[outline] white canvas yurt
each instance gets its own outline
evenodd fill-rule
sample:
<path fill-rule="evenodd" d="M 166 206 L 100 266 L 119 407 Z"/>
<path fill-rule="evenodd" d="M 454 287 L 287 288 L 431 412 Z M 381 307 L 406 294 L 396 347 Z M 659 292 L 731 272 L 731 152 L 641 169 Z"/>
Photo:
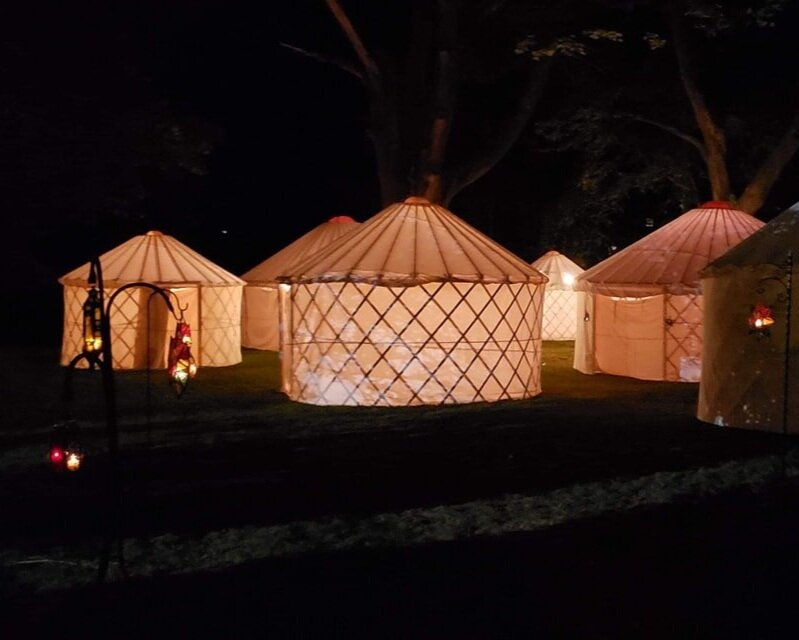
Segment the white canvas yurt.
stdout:
<path fill-rule="evenodd" d="M 144 235 L 136 236 L 100 256 L 106 302 L 121 286 L 135 282 L 146 282 L 169 290 L 173 305 L 185 308 L 184 319 L 191 327 L 193 356 L 199 367 L 234 365 L 241 362 L 240 316 L 243 281 L 175 239 L 158 231 L 150 231 Z M 110 312 L 113 365 L 116 369 L 157 369 L 166 367 L 168 340 L 174 333 L 176 323 L 160 296 L 143 287 L 131 287 L 119 293 L 114 300 Z M 66 365 L 82 350 L 82 307 L 87 297 L 90 264 L 86 264 L 58 278 L 64 289 L 64 317 L 61 364 Z"/>
<path fill-rule="evenodd" d="M 531 263 L 533 267 L 548 277 L 549 281 L 545 290 L 542 327 L 542 340 L 566 341 L 575 339 L 577 324 L 577 316 L 578 303 L 585 294 L 574 290 L 575 278 L 584 271 L 580 266 L 558 251 L 550 250 Z"/>
<path fill-rule="evenodd" d="M 705 336 L 697 415 L 700 420 L 720 425 L 795 434 L 799 432 L 799 393 L 796 380 L 799 351 L 799 318 L 795 288 L 799 283 L 797 260 L 799 253 L 799 202 L 705 267 L 701 274 L 705 306 Z"/>
<path fill-rule="evenodd" d="M 422 198 L 412 197 L 389 206 L 297 268 L 292 276 L 280 279 L 282 389 L 292 400 L 319 405 L 397 406 L 478 402 L 527 398 L 540 394 L 541 314 L 546 277 L 522 260 L 445 209 Z"/>
<path fill-rule="evenodd" d="M 699 273 L 703 267 L 761 227 L 765 223 L 725 202 L 711 201 L 691 210 L 577 276 L 575 288 L 586 292 L 583 309 L 578 311 L 579 322 L 575 344 L 574 368 L 587 374 L 602 373 L 651 380 L 698 382 L 701 370 L 703 329 L 703 301 Z"/>
<path fill-rule="evenodd" d="M 336 216 L 315 227 L 276 253 L 245 273 L 241 277 L 246 283 L 243 291 L 242 306 L 242 346 L 255 349 L 279 351 L 279 335 L 278 276 L 291 274 L 293 266 L 318 253 L 320 249 L 349 232 L 361 223 L 348 216 Z"/>

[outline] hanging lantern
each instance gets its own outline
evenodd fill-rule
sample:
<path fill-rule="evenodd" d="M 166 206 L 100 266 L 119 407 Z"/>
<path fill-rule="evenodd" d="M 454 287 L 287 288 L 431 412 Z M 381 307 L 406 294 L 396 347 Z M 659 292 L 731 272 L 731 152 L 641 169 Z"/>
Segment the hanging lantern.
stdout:
<path fill-rule="evenodd" d="M 89 295 L 83 306 L 83 353 L 92 356 L 98 355 L 102 347 L 102 307 L 98 290 L 93 287 L 89 291 Z"/>
<path fill-rule="evenodd" d="M 55 471 L 75 471 L 79 470 L 84 456 L 81 448 L 79 430 L 74 420 L 65 422 L 54 425 L 47 457 Z"/>
<path fill-rule="evenodd" d="M 182 394 L 190 379 L 196 376 L 197 367 L 190 349 L 192 342 L 190 325 L 180 320 L 177 325 L 174 337 L 170 338 L 168 366 L 168 371 L 170 382 L 178 396 Z"/>
<path fill-rule="evenodd" d="M 748 319 L 748 323 L 750 327 L 750 333 L 755 333 L 759 336 L 770 336 L 770 331 L 769 327 L 775 323 L 771 308 L 765 304 L 757 303 L 752 309 L 752 311 Z"/>

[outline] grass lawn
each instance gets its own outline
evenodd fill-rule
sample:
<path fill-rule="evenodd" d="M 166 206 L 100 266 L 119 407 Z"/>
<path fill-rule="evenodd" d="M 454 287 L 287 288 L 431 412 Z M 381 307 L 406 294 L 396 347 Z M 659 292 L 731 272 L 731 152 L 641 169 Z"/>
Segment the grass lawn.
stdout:
<path fill-rule="evenodd" d="M 604 375 L 586 376 L 571 368 L 572 343 L 546 342 L 543 355 L 542 395 L 525 401 L 403 408 L 319 407 L 290 402 L 279 391 L 278 361 L 275 353 L 245 350 L 241 366 L 202 370 L 181 398 L 175 398 L 161 372 L 117 373 L 124 493 L 119 527 L 133 581 L 91 586 L 100 537 L 108 520 L 103 409 L 99 372 L 76 371 L 70 413 L 80 421 L 86 458 L 83 470 L 73 474 L 51 472 L 45 457 L 51 425 L 63 415 L 63 373 L 54 350 L 4 349 L 3 387 L 8 390 L 0 416 L 0 506 L 4 515 L 0 536 L 0 592 L 40 607 L 58 597 L 74 603 L 87 588 L 94 598 L 119 597 L 124 590 L 189 588 L 185 580 L 216 593 L 220 574 L 235 581 L 238 598 L 267 561 L 270 574 L 264 588 L 276 588 L 276 575 L 297 574 L 286 583 L 287 594 L 301 588 L 301 577 L 319 579 L 319 566 L 340 577 L 353 570 L 364 579 L 377 580 L 368 563 L 400 565 L 410 557 L 427 568 L 405 580 L 433 584 L 445 580 L 428 567 L 437 553 L 467 572 L 473 552 L 517 558 L 519 539 L 533 540 L 538 565 L 557 574 L 555 531 L 577 544 L 561 562 L 577 573 L 593 562 L 608 563 L 613 525 L 645 510 L 647 521 L 627 520 L 627 533 L 659 523 L 649 536 L 665 536 L 665 521 L 683 522 L 706 501 L 753 496 L 764 486 L 788 482 L 794 471 L 794 439 L 774 434 L 717 427 L 695 420 L 698 384 L 646 382 Z M 605 533 L 595 559 L 581 546 L 593 528 Z M 486 579 L 483 568 L 473 567 L 469 589 Z M 302 629 L 302 623 L 284 618 L 282 629 Z M 381 569 L 378 591 L 392 592 Z M 352 637 L 351 633 L 323 633 L 307 637 Z M 427 637 L 409 626 L 407 637 Z M 323 600 L 331 595 L 323 589 L 314 596 Z M 370 597 L 358 586 L 357 597 Z"/>

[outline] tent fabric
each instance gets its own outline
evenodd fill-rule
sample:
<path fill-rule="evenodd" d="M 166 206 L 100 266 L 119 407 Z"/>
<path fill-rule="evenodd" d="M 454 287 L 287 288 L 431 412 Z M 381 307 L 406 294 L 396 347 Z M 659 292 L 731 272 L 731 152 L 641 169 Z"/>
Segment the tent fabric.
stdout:
<path fill-rule="evenodd" d="M 110 313 L 113 365 L 114 369 L 165 369 L 169 338 L 174 332 L 174 319 L 159 296 L 149 288 L 139 287 L 128 288 L 115 295 L 116 291 L 127 284 L 145 282 L 168 290 L 172 304 L 183 310 L 184 318 L 191 325 L 193 339 L 192 352 L 199 366 L 227 366 L 241 362 L 240 316 L 242 280 L 170 236 L 157 231 L 151 231 L 144 235 L 136 236 L 100 256 L 106 302 L 114 297 Z M 87 296 L 90 264 L 86 263 L 58 279 L 63 286 L 64 318 L 60 363 L 66 366 L 82 350 L 82 306 Z"/>
<path fill-rule="evenodd" d="M 327 246 L 289 275 L 280 279 L 282 389 L 292 400 L 319 405 L 397 406 L 478 402 L 531 397 L 540 393 L 541 341 L 541 314 L 546 277 L 522 260 L 448 211 L 421 198 L 410 198 L 385 208 L 349 234 Z"/>
<path fill-rule="evenodd" d="M 279 307 L 277 287 L 278 276 L 291 274 L 295 265 L 316 254 L 324 247 L 361 224 L 347 215 L 334 217 L 316 226 L 276 253 L 240 276 L 246 283 L 243 290 L 241 320 L 241 334 L 242 346 L 255 349 L 279 351 Z"/>
<path fill-rule="evenodd" d="M 700 269 L 764 225 L 763 222 L 744 212 L 733 208 L 728 203 L 709 202 L 682 215 L 587 270 L 577 278 L 575 289 L 613 296 L 643 296 L 670 293 L 679 295 L 687 293 L 700 294 Z"/>
<path fill-rule="evenodd" d="M 796 391 L 797 357 L 799 353 L 799 319 L 795 289 L 799 274 L 796 261 L 799 250 L 799 202 L 780 214 L 759 230 L 709 264 L 700 274 L 706 303 L 705 313 L 706 333 L 696 418 L 717 425 L 794 434 L 799 432 L 799 395 Z M 776 322 L 765 332 L 751 331 L 747 320 L 756 304 L 768 305 Z"/>
<path fill-rule="evenodd" d="M 559 341 L 574 340 L 577 332 L 577 311 L 580 301 L 584 296 L 583 292 L 574 291 L 573 286 L 576 277 L 584 271 L 580 266 L 558 251 L 550 250 L 531 263 L 533 267 L 550 278 L 545 290 L 542 329 L 542 339 Z"/>
<path fill-rule="evenodd" d="M 575 285 L 576 290 L 586 292 L 586 300 L 576 314 L 585 320 L 578 328 L 575 343 L 574 368 L 589 374 L 603 372 L 649 380 L 699 382 L 701 371 L 703 331 L 703 300 L 699 270 L 762 227 L 764 223 L 724 202 L 709 202 L 689 211 L 579 275 Z M 662 308 L 662 314 L 651 314 L 653 300 Z"/>

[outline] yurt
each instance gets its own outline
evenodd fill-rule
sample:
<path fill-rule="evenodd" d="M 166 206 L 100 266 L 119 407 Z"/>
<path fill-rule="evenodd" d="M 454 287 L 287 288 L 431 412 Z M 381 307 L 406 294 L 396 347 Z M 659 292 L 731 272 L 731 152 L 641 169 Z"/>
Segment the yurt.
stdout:
<path fill-rule="evenodd" d="M 279 337 L 278 276 L 291 274 L 293 266 L 318 253 L 320 249 L 347 233 L 360 224 L 349 216 L 336 216 L 318 225 L 276 253 L 245 273 L 241 277 L 246 283 L 243 290 L 241 323 L 242 346 L 255 349 L 279 351 Z"/>
<path fill-rule="evenodd" d="M 183 309 L 184 320 L 189 323 L 193 339 L 192 354 L 200 367 L 235 365 L 241 362 L 240 316 L 243 281 L 172 237 L 157 231 L 150 231 L 144 235 L 136 236 L 100 256 L 105 295 L 107 302 L 117 289 L 129 283 L 146 282 L 169 290 L 173 306 Z M 166 367 L 168 340 L 174 333 L 176 323 L 160 296 L 146 287 L 132 287 L 122 291 L 114 298 L 109 315 L 111 330 L 113 365 L 116 369 L 157 369 Z M 90 266 L 88 262 L 58 279 L 64 290 L 64 317 L 61 364 L 66 366 L 82 349 L 82 307 L 87 297 Z"/>
<path fill-rule="evenodd" d="M 545 290 L 542 326 L 542 340 L 564 341 L 575 340 L 577 325 L 577 316 L 578 303 L 585 294 L 574 290 L 575 278 L 584 271 L 580 266 L 558 251 L 550 250 L 531 263 L 533 267 L 548 277 L 549 281 Z"/>
<path fill-rule="evenodd" d="M 699 382 L 702 361 L 703 303 L 699 270 L 763 226 L 763 222 L 725 202 L 711 201 L 689 211 L 587 270 L 577 277 L 575 288 L 586 292 L 575 341 L 574 368 L 586 374 L 603 373 L 650 380 Z"/>
<path fill-rule="evenodd" d="M 527 398 L 540 394 L 541 338 L 541 314 L 546 276 L 444 208 L 414 196 L 383 209 L 346 236 L 332 243 L 280 281 L 282 390 L 294 401 L 320 405 L 397 406 L 483 402 Z"/>
<path fill-rule="evenodd" d="M 701 273 L 703 294 L 705 299 L 705 335 L 697 414 L 700 420 L 720 425 L 795 434 L 799 432 L 799 391 L 797 385 L 799 346 L 799 318 L 795 288 L 799 283 L 797 260 L 799 253 L 799 203 L 797 203 L 707 266 Z"/>

